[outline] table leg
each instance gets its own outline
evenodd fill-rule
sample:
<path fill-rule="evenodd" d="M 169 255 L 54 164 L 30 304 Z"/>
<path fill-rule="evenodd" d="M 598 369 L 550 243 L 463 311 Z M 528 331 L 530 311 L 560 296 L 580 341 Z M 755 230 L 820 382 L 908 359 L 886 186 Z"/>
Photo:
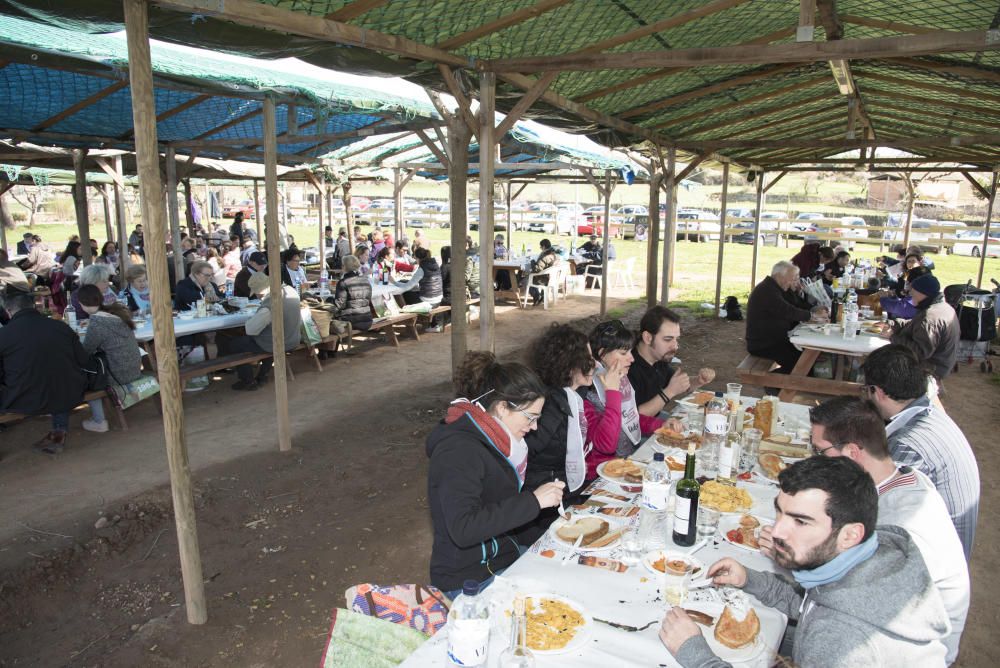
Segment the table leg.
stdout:
<path fill-rule="evenodd" d="M 807 377 L 819 355 L 821 351 L 810 349 L 803 350 L 801 356 L 789 375 L 791 377 Z M 787 388 L 780 391 L 779 396 L 779 401 L 791 402 L 795 396 L 796 388 Z"/>
<path fill-rule="evenodd" d="M 149 362 L 151 370 L 155 373 L 158 371 L 155 351 L 155 347 L 152 340 L 141 343 L 147 354 L 147 358 Z"/>

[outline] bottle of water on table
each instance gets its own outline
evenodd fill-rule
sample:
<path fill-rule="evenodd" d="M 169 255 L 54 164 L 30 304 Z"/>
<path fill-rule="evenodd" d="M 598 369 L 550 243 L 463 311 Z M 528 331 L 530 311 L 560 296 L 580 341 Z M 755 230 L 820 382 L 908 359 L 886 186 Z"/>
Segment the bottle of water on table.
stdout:
<path fill-rule="evenodd" d="M 722 392 L 716 392 L 714 397 L 705 405 L 705 421 L 700 458 L 703 475 L 710 478 L 716 478 L 718 471 L 719 453 L 725 442 L 728 431 L 728 403 L 724 398 Z"/>
<path fill-rule="evenodd" d="M 227 280 L 226 282 L 225 295 L 227 300 L 234 296 L 234 280 Z"/>
<path fill-rule="evenodd" d="M 670 492 L 670 484 L 669 471 L 665 463 L 664 454 L 656 452 L 653 460 L 646 468 L 643 475 L 643 487 L 640 506 L 640 525 L 639 529 L 644 549 L 649 550 L 664 549 L 667 545 L 667 532 L 669 520 L 668 504 Z"/>
<path fill-rule="evenodd" d="M 490 629 L 490 614 L 488 602 L 479 596 L 479 584 L 474 580 L 465 580 L 462 593 L 453 601 L 447 625 L 448 633 L 448 656 L 452 664 L 463 666 L 484 666 L 487 659 Z"/>

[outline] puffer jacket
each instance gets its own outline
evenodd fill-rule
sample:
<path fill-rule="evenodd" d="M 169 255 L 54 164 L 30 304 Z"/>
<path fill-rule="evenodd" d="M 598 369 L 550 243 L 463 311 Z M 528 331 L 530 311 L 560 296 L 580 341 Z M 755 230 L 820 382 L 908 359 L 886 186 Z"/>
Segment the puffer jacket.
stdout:
<path fill-rule="evenodd" d="M 435 301 L 440 301 L 443 296 L 442 272 L 435 258 L 426 258 L 419 263 L 419 267 L 424 272 L 419 282 L 419 290 L 421 300 L 430 302 Z"/>
<path fill-rule="evenodd" d="M 897 320 L 893 322 L 892 343 L 903 345 L 912 350 L 919 360 L 930 365 L 935 376 L 939 379 L 944 379 L 952 370 L 956 361 L 960 336 L 960 328 L 954 308 L 940 294 L 921 303 L 916 307 L 917 313 L 911 320 Z"/>
<path fill-rule="evenodd" d="M 372 290 L 369 280 L 355 271 L 345 274 L 336 286 L 334 301 L 337 311 L 337 318 L 357 325 L 364 324 L 369 327 L 372 322 L 371 302 Z"/>

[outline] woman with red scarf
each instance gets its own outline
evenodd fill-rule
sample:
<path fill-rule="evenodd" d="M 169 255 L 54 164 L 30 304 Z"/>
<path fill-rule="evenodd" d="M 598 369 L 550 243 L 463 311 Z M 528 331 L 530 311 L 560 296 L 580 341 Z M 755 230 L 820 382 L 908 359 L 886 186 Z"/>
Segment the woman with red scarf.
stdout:
<path fill-rule="evenodd" d="M 468 354 L 453 378 L 460 398 L 452 402 L 445 419 L 428 437 L 426 448 L 430 461 L 428 477 L 428 496 L 434 528 L 434 537 L 430 568 L 431 582 L 451 598 L 458 594 L 466 580 L 474 580 L 484 586 L 519 557 L 522 551 L 513 535 L 518 528 L 534 520 L 542 509 L 557 506 L 561 500 L 564 482 L 550 482 L 532 491 L 523 488 L 528 451 L 524 436 L 535 428 L 545 400 L 545 387 L 531 369 L 516 363 L 500 364 L 490 352 L 477 351 Z"/>

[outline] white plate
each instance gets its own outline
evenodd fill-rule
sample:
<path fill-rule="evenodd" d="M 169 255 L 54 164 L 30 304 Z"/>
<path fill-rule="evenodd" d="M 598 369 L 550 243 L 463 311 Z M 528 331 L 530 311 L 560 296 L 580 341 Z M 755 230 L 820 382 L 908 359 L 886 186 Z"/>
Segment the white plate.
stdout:
<path fill-rule="evenodd" d="M 690 408 L 704 409 L 705 404 L 698 405 L 693 401 L 697 393 L 696 392 L 688 395 L 684 397 L 679 399 L 675 399 L 675 402 L 680 405 Z"/>
<path fill-rule="evenodd" d="M 641 488 L 642 484 L 641 482 L 628 482 L 621 478 L 612 477 L 604 473 L 604 469 L 607 464 L 615 460 L 609 460 L 597 466 L 596 471 L 599 477 L 609 482 L 611 482 L 620 486 L 630 488 Z M 644 469 L 645 465 L 639 462 L 634 462 L 640 467 Z"/>
<path fill-rule="evenodd" d="M 720 520 L 717 535 L 728 544 L 752 553 L 759 553 L 758 548 L 753 548 L 745 544 L 733 542 L 727 536 L 727 532 L 740 527 L 740 521 L 744 513 L 737 515 L 723 515 Z M 760 523 L 762 527 L 772 525 L 775 521 L 754 515 L 754 516 Z"/>
<path fill-rule="evenodd" d="M 620 529 L 621 525 L 610 518 L 606 516 L 601 516 L 585 514 L 581 515 L 571 515 L 570 520 L 566 520 L 562 518 L 558 518 L 551 524 L 548 532 L 557 544 L 564 547 L 572 548 L 574 543 L 565 541 L 557 535 L 557 531 L 565 525 L 587 517 L 591 518 L 596 517 L 608 523 L 609 527 L 608 533 L 612 533 Z M 619 546 L 621 537 L 620 537 L 608 545 L 602 547 L 578 546 L 575 551 L 584 552 L 595 552 L 610 549 Z"/>
<path fill-rule="evenodd" d="M 678 551 L 666 550 L 654 550 L 643 555 L 642 562 L 643 566 L 650 572 L 655 575 L 664 575 L 664 573 L 654 568 L 653 563 L 663 557 L 670 559 L 681 559 L 692 565 L 694 569 L 700 569 L 691 573 L 694 577 L 701 577 L 706 573 L 704 564 L 697 558 Z"/>
<path fill-rule="evenodd" d="M 714 636 L 714 626 L 709 628 L 698 624 L 711 650 L 722 660 L 731 663 L 744 663 L 752 661 L 761 655 L 767 648 L 760 632 L 751 644 L 738 649 L 732 649 L 717 641 Z M 714 617 L 717 623 L 725 607 L 723 603 L 699 602 L 685 603 L 687 608 L 704 612 Z"/>
<path fill-rule="evenodd" d="M 556 600 L 566 604 L 583 616 L 584 624 L 577 629 L 573 639 L 562 648 L 549 650 L 540 650 L 531 648 L 532 653 L 538 655 L 563 654 L 583 649 L 587 644 L 593 632 L 595 623 L 592 618 L 583 606 L 574 600 L 555 594 L 537 593 L 525 594 L 525 598 L 540 599 L 546 598 Z"/>

